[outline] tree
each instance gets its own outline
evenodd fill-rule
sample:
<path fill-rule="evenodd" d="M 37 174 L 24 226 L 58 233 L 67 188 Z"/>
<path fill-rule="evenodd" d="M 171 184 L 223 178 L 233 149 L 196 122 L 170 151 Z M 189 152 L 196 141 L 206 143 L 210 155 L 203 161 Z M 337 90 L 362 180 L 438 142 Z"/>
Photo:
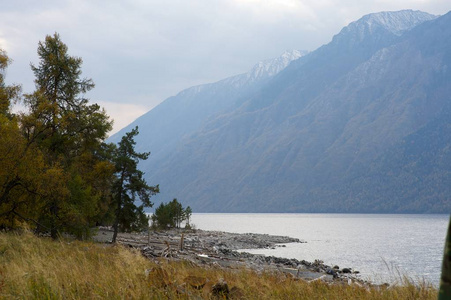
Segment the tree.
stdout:
<path fill-rule="evenodd" d="M 173 216 L 173 221 L 175 225 L 176 228 L 180 228 L 181 224 L 184 219 L 184 211 L 181 203 L 178 202 L 176 198 L 175 198 L 169 203 L 170 211 L 172 212 Z"/>
<path fill-rule="evenodd" d="M 44 192 L 43 188 L 50 172 L 45 166 L 42 154 L 32 145 L 28 144 L 21 134 L 17 120 L 14 118 L 11 119 L 0 113 L 0 228 L 14 228 L 21 222 L 28 221 L 36 216 L 36 210 L 40 210 L 40 195 Z"/>
<path fill-rule="evenodd" d="M 183 221 L 187 220 L 188 225 L 189 223 L 189 219 L 192 213 L 191 208 L 188 206 L 185 210 L 181 203 L 175 198 L 170 202 L 166 204 L 162 202 L 155 211 L 151 218 L 153 223 L 153 226 L 159 228 L 163 229 L 170 228 L 180 228 Z"/>
<path fill-rule="evenodd" d="M 190 227 L 190 219 L 192 214 L 192 210 L 189 205 L 188 207 L 187 205 L 187 207 L 184 212 L 184 214 L 186 221 L 186 227 Z"/>
<path fill-rule="evenodd" d="M 31 65 L 35 77 L 36 91 L 32 94 L 26 96 L 26 102 L 36 120 L 33 125 L 39 125 L 40 131 L 35 132 L 42 146 L 47 149 L 49 159 L 54 161 L 61 159 L 68 165 L 74 157 L 80 156 L 83 151 L 98 148 L 107 136 L 107 132 L 111 130 L 112 125 L 103 109 L 97 104 L 88 105 L 88 100 L 82 96 L 94 87 L 92 79 L 80 78 L 81 72 L 82 58 L 70 56 L 67 52 L 68 48 L 61 40 L 57 32 L 53 36 L 47 36 L 44 43 L 39 41 L 38 54 L 40 61 L 38 66 Z"/>
<path fill-rule="evenodd" d="M 20 86 L 16 85 L 6 85 L 4 81 L 4 76 L 9 63 L 11 62 L 4 51 L 0 49 L 0 228 L 13 228 L 21 222 L 28 221 L 31 216 L 34 216 L 34 209 L 38 207 L 37 199 L 47 174 L 43 162 L 41 153 L 34 148 L 33 145 L 27 142 L 21 133 L 17 116 L 11 113 L 11 104 L 19 99 L 20 95 Z"/>
<path fill-rule="evenodd" d="M 97 187 L 101 184 L 93 174 L 98 167 L 107 163 L 96 155 L 112 126 L 104 110 L 97 104 L 89 104 L 84 94 L 93 88 L 94 84 L 91 79 L 81 78 L 81 71 L 82 59 L 68 54 L 68 48 L 61 40 L 57 32 L 52 36 L 47 36 L 44 42 L 39 42 L 38 49 L 39 65 L 30 65 L 35 75 L 36 92 L 25 96 L 25 103 L 31 112 L 21 118 L 21 127 L 28 144 L 36 144 L 43 155 L 45 164 L 51 169 L 62 173 L 58 179 L 60 188 L 53 193 L 42 195 L 45 203 L 40 214 L 40 223 L 49 226 L 52 238 L 56 238 L 59 230 L 75 234 L 80 237 L 86 237 L 95 217 L 99 212 L 97 202 L 105 198 L 100 195 Z"/>
<path fill-rule="evenodd" d="M 0 50 L 0 228 L 9 229 L 22 222 L 27 226 L 34 227 L 37 232 L 49 232 L 54 239 L 62 232 L 70 233 L 81 239 L 89 237 L 91 227 L 100 223 L 113 223 L 115 230 L 114 241 L 118 230 L 133 230 L 148 226 L 148 219 L 144 212 L 144 207 L 151 207 L 150 196 L 158 192 L 158 186 L 150 186 L 144 181 L 142 172 L 137 169 L 138 162 L 147 158 L 150 153 L 137 153 L 134 149 L 134 136 L 138 134 L 137 128 L 126 134 L 118 146 L 104 142 L 108 132 L 112 125 L 104 110 L 97 104 L 89 104 L 84 94 L 95 86 L 92 79 L 81 79 L 81 58 L 69 56 L 67 47 L 56 33 L 52 36 L 48 36 L 38 46 L 39 65 L 31 67 L 35 75 L 36 91 L 23 97 L 29 112 L 16 115 L 11 113 L 11 103 L 20 98 L 20 87 L 4 85 L 4 72 L 10 61 L 4 52 Z M 136 199 L 141 199 L 142 205 L 135 206 Z"/>
<path fill-rule="evenodd" d="M 175 227 L 175 224 L 172 211 L 170 205 L 164 204 L 165 203 L 160 203 L 160 205 L 156 208 L 154 213 L 151 218 L 152 222 L 152 227 L 163 229 L 165 229 Z"/>
<path fill-rule="evenodd" d="M 138 127 L 136 127 L 127 133 L 122 138 L 114 152 L 113 160 L 115 165 L 115 172 L 117 179 L 113 185 L 113 197 L 115 208 L 115 220 L 113 225 L 114 231 L 112 243 L 115 243 L 119 229 L 124 230 L 134 230 L 143 227 L 148 228 L 148 220 L 144 212 L 144 207 L 152 207 L 150 197 L 159 192 L 159 186 L 149 186 L 143 178 L 143 172 L 137 169 L 139 160 L 146 160 L 150 153 L 139 153 L 135 151 L 135 144 L 134 137 L 139 134 Z M 135 202 L 137 198 L 141 201 L 142 205 L 136 206 Z"/>
<path fill-rule="evenodd" d="M 18 85 L 5 85 L 4 78 L 7 68 L 11 62 L 6 53 L 6 52 L 0 49 L 0 114 L 11 119 L 12 115 L 10 114 L 10 110 L 12 102 L 18 100 L 20 95 L 21 87 Z"/>

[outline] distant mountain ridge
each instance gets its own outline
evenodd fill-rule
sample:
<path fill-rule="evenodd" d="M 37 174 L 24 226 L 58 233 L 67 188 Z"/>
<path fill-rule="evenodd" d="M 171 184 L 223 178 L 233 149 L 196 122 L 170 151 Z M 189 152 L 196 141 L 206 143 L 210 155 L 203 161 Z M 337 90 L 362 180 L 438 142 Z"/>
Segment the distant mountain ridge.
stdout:
<path fill-rule="evenodd" d="M 124 134 L 136 126 L 140 128 L 140 134 L 136 139 L 137 143 L 136 150 L 141 151 L 151 151 L 152 159 L 142 163 L 143 169 L 148 169 L 147 174 L 151 173 L 150 169 L 159 168 L 159 163 L 164 162 L 166 157 L 172 154 L 179 145 L 184 137 L 194 133 L 208 120 L 220 113 L 236 107 L 242 100 L 257 90 L 266 82 L 295 60 L 308 53 L 308 51 L 292 50 L 287 50 L 279 57 L 259 62 L 248 72 L 221 80 L 217 82 L 196 86 L 183 90 L 175 96 L 169 98 L 109 138 L 109 141 L 117 143 Z"/>
<path fill-rule="evenodd" d="M 350 32 L 354 32 L 354 35 L 360 37 L 360 40 L 369 34 L 374 34 L 379 28 L 390 32 L 398 36 L 402 35 L 405 32 L 410 30 L 423 22 L 432 20 L 438 17 L 438 16 L 419 11 L 407 10 L 401 10 L 403 11 L 389 12 L 390 11 L 367 14 L 357 21 L 351 23 L 343 29 L 337 36 L 343 35 Z"/>
<path fill-rule="evenodd" d="M 217 89 L 222 86 L 227 85 L 234 88 L 238 88 L 256 83 L 259 83 L 259 81 L 267 79 L 277 74 L 289 65 L 293 61 L 309 53 L 308 51 L 292 50 L 286 50 L 282 55 L 273 59 L 270 59 L 258 62 L 251 70 L 245 73 L 227 78 L 214 83 L 199 85 L 181 91 L 177 96 L 193 93 L 197 93 L 206 89 L 213 87 Z"/>
<path fill-rule="evenodd" d="M 197 125 L 216 113 L 220 112 L 235 104 L 236 99 L 238 99 L 260 87 L 262 83 L 278 73 L 291 63 L 290 62 L 308 53 L 308 51 L 293 50 L 289 51 L 287 50 L 279 57 L 259 62 L 250 71 L 246 73 L 234 76 L 212 83 L 200 85 L 185 89 L 175 96 L 171 97 L 112 136 L 109 140 L 113 142 L 118 142 L 121 136 L 136 125 L 148 128 L 137 138 L 144 141 L 155 136 L 148 131 L 153 131 L 153 126 L 160 126 L 167 129 L 169 123 L 178 121 L 174 124 L 180 132 L 180 137 L 190 131 L 193 126 L 186 124 L 181 124 L 179 117 L 183 119 L 190 118 Z M 145 148 L 147 147 L 138 142 L 138 147 Z M 165 115 L 163 120 L 157 116 Z M 168 136 L 164 132 L 163 136 Z"/>
<path fill-rule="evenodd" d="M 417 11 L 406 10 L 397 12 L 385 12 L 367 15 L 345 27 L 327 44 L 314 51 L 299 57 L 276 74 L 249 88 L 237 88 L 228 82 L 227 89 L 219 89 L 219 84 L 204 98 L 193 95 L 190 101 L 197 104 L 184 107 L 171 97 L 161 104 L 168 106 L 167 113 L 159 117 L 173 119 L 179 109 L 180 123 L 192 129 L 185 134 L 176 136 L 162 124 L 152 130 L 159 131 L 169 141 L 175 141 L 174 147 L 163 149 L 164 155 L 155 155 L 143 166 L 151 183 L 161 183 L 162 193 L 156 201 L 167 201 L 174 197 L 193 207 L 194 211 L 217 212 L 320 212 L 423 213 L 427 212 L 446 213 L 451 212 L 451 163 L 451 105 L 451 54 L 451 13 L 439 17 Z M 151 145 L 152 136 L 138 141 L 138 145 L 154 152 L 158 144 Z M 187 115 L 193 118 L 200 109 L 202 121 L 195 128 L 185 121 Z M 155 122 L 156 117 L 150 115 L 142 118 L 140 128 L 142 133 L 148 132 L 144 120 Z M 214 102 L 216 109 L 205 112 L 203 105 Z"/>
<path fill-rule="evenodd" d="M 263 78 L 268 78 L 278 74 L 278 73 L 284 69 L 293 61 L 299 58 L 308 54 L 308 51 L 304 51 L 294 50 L 288 51 L 287 49 L 281 56 L 274 59 L 265 60 L 260 62 L 253 67 L 251 71 L 240 76 L 232 77 L 233 78 L 245 77 L 250 80 L 255 80 Z"/>

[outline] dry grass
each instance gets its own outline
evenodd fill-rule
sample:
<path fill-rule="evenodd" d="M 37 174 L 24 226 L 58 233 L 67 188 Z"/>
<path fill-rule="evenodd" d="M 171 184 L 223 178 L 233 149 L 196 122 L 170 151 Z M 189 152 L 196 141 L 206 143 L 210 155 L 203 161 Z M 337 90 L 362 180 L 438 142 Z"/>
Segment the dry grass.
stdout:
<path fill-rule="evenodd" d="M 224 270 L 213 267 L 200 268 L 188 262 L 170 262 L 162 261 L 158 264 L 148 261 L 137 252 L 118 246 L 110 246 L 92 243 L 68 241 L 54 241 L 36 237 L 31 234 L 4 234 L 0 235 L 0 299 L 7 299 L 185 299 L 189 298 L 208 299 L 213 297 L 211 292 L 213 284 L 223 279 L 233 291 L 232 298 L 255 299 L 437 299 L 437 290 L 427 284 L 415 285 L 408 281 L 399 286 L 386 289 L 361 287 L 354 285 L 329 285 L 320 281 L 309 283 L 280 274 L 263 273 L 259 274 L 246 269 Z M 198 290 L 190 285 L 197 280 L 206 285 Z"/>

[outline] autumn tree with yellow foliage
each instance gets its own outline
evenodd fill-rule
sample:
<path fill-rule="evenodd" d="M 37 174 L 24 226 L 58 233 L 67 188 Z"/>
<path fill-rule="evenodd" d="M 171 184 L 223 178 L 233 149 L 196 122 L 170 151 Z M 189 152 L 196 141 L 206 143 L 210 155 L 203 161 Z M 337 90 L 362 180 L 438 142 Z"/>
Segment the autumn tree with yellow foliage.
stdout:
<path fill-rule="evenodd" d="M 35 76 L 36 89 L 34 93 L 25 95 L 25 103 L 31 113 L 23 117 L 23 131 L 27 141 L 34 142 L 43 154 L 45 163 L 51 171 L 61 173 L 58 177 L 59 183 L 55 185 L 52 193 L 48 193 L 41 198 L 43 203 L 38 222 L 44 226 L 50 228 L 51 236 L 56 238 L 59 232 L 70 232 L 81 238 L 89 237 L 89 229 L 93 224 L 100 211 L 98 210 L 100 201 L 107 201 L 108 196 L 98 189 L 102 184 L 109 184 L 101 181 L 104 173 L 108 177 L 112 176 L 113 166 L 97 155 L 112 125 L 103 109 L 98 104 L 89 104 L 84 94 L 93 88 L 94 84 L 91 79 L 81 78 L 81 71 L 82 59 L 68 54 L 68 48 L 56 33 L 52 36 L 47 36 L 44 42 L 39 43 L 38 47 L 39 65 L 31 65 Z"/>
<path fill-rule="evenodd" d="M 20 86 L 16 85 L 7 86 L 4 81 L 5 73 L 10 61 L 5 52 L 0 50 L 0 228 L 16 227 L 19 223 L 28 221 L 33 218 L 36 207 L 38 206 L 36 201 L 42 187 L 45 171 L 43 158 L 40 152 L 33 143 L 29 143 L 22 135 L 20 130 L 18 117 L 11 113 L 11 106 L 13 102 L 19 99 L 20 93 Z"/>
<path fill-rule="evenodd" d="M 12 103 L 20 99 L 20 85 L 6 85 L 3 78 L 10 61 L 4 51 L 0 51 L 0 227 L 6 229 L 14 228 L 25 224 L 38 232 L 48 232 L 54 239 L 64 232 L 82 239 L 90 237 L 92 226 L 101 223 L 112 224 L 115 217 L 111 212 L 111 206 L 114 206 L 115 190 L 118 181 L 114 158 L 117 150 L 116 146 L 106 144 L 105 140 L 112 127 L 112 123 L 104 110 L 97 104 L 90 104 L 84 94 L 94 87 L 93 80 L 81 77 L 82 59 L 68 54 L 68 48 L 61 40 L 57 32 L 38 44 L 39 64 L 30 66 L 36 78 L 34 93 L 24 95 L 22 100 L 28 110 L 27 113 L 14 114 L 10 112 Z"/>

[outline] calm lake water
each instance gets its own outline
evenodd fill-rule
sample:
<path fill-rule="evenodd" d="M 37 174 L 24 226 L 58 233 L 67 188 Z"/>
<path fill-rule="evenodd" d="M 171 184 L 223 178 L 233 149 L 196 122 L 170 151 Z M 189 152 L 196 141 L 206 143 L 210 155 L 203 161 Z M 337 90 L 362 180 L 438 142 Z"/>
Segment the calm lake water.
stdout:
<path fill-rule="evenodd" d="M 449 215 L 389 215 L 359 214 L 193 214 L 191 223 L 199 229 L 224 231 L 240 233 L 262 233 L 295 237 L 307 242 L 292 244 L 274 249 L 261 249 L 245 250 L 251 253 L 269 255 L 311 261 L 319 259 L 330 265 L 337 265 L 341 268 L 350 267 L 361 272 L 363 278 L 379 282 L 392 282 L 399 279 L 399 273 L 407 275 L 415 280 L 424 278 L 436 285 L 439 281 L 444 243 L 449 219 Z"/>

